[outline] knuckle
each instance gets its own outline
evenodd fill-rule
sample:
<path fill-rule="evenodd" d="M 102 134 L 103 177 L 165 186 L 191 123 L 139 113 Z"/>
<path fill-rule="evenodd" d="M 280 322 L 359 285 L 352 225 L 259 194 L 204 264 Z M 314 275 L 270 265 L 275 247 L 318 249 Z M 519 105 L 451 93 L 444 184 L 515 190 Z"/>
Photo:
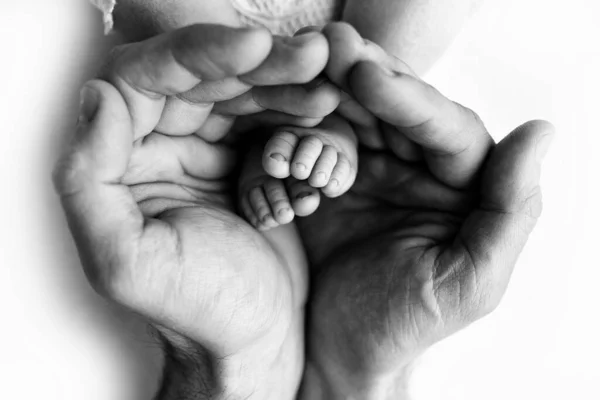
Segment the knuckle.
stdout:
<path fill-rule="evenodd" d="M 483 122 L 479 115 L 473 110 L 472 109 L 462 105 L 462 104 L 455 102 L 454 103 L 458 108 L 458 109 L 463 111 L 463 114 L 467 123 L 472 126 L 483 126 Z"/>
<path fill-rule="evenodd" d="M 454 128 L 455 136 L 463 138 L 463 143 L 460 149 L 455 152 L 458 153 L 467 151 L 477 144 L 481 144 L 486 145 L 485 140 L 487 140 L 487 145 L 490 145 L 492 141 L 480 116 L 473 110 L 460 104 L 455 102 L 455 104 L 463 116 L 463 122 L 457 124 Z"/>

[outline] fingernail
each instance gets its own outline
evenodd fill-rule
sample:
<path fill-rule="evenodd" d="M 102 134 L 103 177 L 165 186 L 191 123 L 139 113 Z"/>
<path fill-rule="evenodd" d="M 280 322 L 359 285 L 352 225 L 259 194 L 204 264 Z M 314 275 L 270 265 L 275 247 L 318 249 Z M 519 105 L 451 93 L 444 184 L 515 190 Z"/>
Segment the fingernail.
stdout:
<path fill-rule="evenodd" d="M 547 154 L 550 148 L 554 138 L 554 134 L 547 134 L 543 136 L 538 140 L 538 141 L 536 149 L 536 160 L 540 163 L 541 163 Z"/>
<path fill-rule="evenodd" d="M 321 27 L 314 25 L 312 26 L 307 26 L 300 29 L 294 34 L 294 36 L 298 36 L 305 35 L 311 32 L 320 32 Z"/>
<path fill-rule="evenodd" d="M 80 102 L 79 111 L 78 124 L 86 124 L 92 121 L 97 111 L 99 103 L 99 95 L 98 91 L 94 88 L 87 84 L 82 87 L 80 94 Z"/>
<path fill-rule="evenodd" d="M 339 181 L 335 178 L 330 181 L 330 186 L 336 188 L 339 186 Z"/>

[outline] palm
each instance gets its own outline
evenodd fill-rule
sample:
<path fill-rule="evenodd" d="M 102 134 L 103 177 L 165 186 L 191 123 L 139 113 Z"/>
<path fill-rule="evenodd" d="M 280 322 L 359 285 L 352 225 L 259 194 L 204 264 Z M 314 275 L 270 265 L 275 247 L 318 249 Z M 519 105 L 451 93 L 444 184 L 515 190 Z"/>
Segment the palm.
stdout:
<path fill-rule="evenodd" d="M 142 281 L 144 296 L 133 308 L 157 322 L 159 326 L 166 326 L 210 351 L 217 358 L 238 356 L 250 359 L 248 352 L 259 352 L 262 361 L 281 362 L 287 358 L 301 359 L 297 353 L 302 352 L 303 308 L 306 295 L 306 262 L 298 250 L 299 242 L 287 237 L 262 235 L 235 214 L 233 196 L 229 183 L 235 157 L 233 152 L 220 145 L 208 143 L 197 137 L 170 137 L 154 133 L 149 137 L 135 142 L 124 181 L 145 218 L 145 226 L 138 250 L 140 269 L 146 272 Z M 221 154 L 217 160 L 206 157 L 190 157 L 182 166 L 178 152 L 180 148 L 193 149 L 199 154 Z"/>
<path fill-rule="evenodd" d="M 325 201 L 315 216 L 305 219 L 301 225 L 303 238 L 314 266 L 310 339 L 314 354 L 328 354 L 325 364 L 332 368 L 346 367 L 345 373 L 389 373 L 411 361 L 413 357 L 434 341 L 450 333 L 453 327 L 447 317 L 453 314 L 452 306 L 459 304 L 459 299 L 439 298 L 436 285 L 437 279 L 449 265 L 442 265 L 438 257 L 445 244 L 453 240 L 468 210 L 469 195 L 443 185 L 428 172 L 424 164 L 406 163 L 384 153 L 362 152 L 360 156 L 361 164 L 357 181 L 351 192 L 337 199 Z"/>
<path fill-rule="evenodd" d="M 292 271 L 283 263 L 267 240 L 232 212 L 224 207 L 209 201 L 204 204 L 175 209 L 162 213 L 158 223 L 159 227 L 146 242 L 150 245 L 160 243 L 157 258 L 175 264 L 169 267 L 154 270 L 161 283 L 151 305 L 154 309 L 148 311 L 148 315 L 169 315 L 170 325 L 178 327 L 182 334 L 210 348 L 219 348 L 219 353 L 229 354 L 262 340 L 282 344 L 296 315 L 295 309 L 303 302 L 305 284 L 302 271 Z"/>

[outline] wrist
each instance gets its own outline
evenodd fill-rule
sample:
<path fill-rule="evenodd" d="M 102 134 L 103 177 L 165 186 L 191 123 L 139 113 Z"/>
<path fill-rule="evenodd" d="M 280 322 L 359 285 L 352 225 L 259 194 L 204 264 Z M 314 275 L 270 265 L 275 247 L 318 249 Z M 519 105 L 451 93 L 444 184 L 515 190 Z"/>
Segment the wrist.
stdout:
<path fill-rule="evenodd" d="M 162 382 L 155 400 L 198 400 L 219 399 L 224 397 L 221 389 L 223 385 L 222 378 L 215 373 L 219 369 L 206 350 L 188 340 L 180 339 L 176 344 L 161 336 L 164 352 L 164 362 Z"/>
<path fill-rule="evenodd" d="M 306 368 L 298 400 L 406 400 L 410 400 L 409 387 L 410 379 L 414 368 L 412 363 L 401 368 L 393 373 L 364 376 L 344 370 L 332 368 L 320 368 L 313 363 L 307 362 Z"/>
<path fill-rule="evenodd" d="M 237 353 L 226 356 L 216 355 L 199 344 L 167 329 L 160 328 L 160 336 L 164 353 L 164 361 L 162 383 L 154 400 L 218 400 L 231 399 L 290 400 L 295 398 L 301 380 L 304 350 L 302 346 L 297 346 L 295 341 L 286 341 L 285 348 L 270 349 L 261 343 L 247 348 Z"/>

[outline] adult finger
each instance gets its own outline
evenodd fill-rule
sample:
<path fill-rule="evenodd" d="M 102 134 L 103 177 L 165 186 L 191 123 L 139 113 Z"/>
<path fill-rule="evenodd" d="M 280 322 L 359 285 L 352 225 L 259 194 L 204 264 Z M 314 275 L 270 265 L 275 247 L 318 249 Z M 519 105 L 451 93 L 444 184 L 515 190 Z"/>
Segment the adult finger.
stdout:
<path fill-rule="evenodd" d="M 308 83 L 323 71 L 327 63 L 329 52 L 329 47 L 326 39 L 320 32 L 309 32 L 304 34 L 292 37 L 277 37 L 273 39 L 273 44 L 270 55 L 260 67 L 240 76 L 240 80 L 246 83 L 257 86 L 271 85 Z"/>
<path fill-rule="evenodd" d="M 402 72 L 390 72 L 369 61 L 357 63 L 350 72 L 349 80 L 352 91 L 357 100 L 377 117 L 395 127 L 398 131 L 412 141 L 423 147 L 425 159 L 434 175 L 444 183 L 457 188 L 468 186 L 476 175 L 493 143 L 492 139 L 478 116 L 472 111 L 446 98 L 434 88 L 413 75 Z"/>
<path fill-rule="evenodd" d="M 237 118 L 225 140 L 229 142 L 230 140 L 234 142 L 242 136 L 248 134 L 256 133 L 262 135 L 269 133 L 273 128 L 284 125 L 288 125 L 307 128 L 311 128 L 317 126 L 324 119 L 320 117 L 313 118 L 305 117 L 300 117 L 270 110 L 267 110 L 259 113 Z"/>
<path fill-rule="evenodd" d="M 152 131 L 172 136 L 186 136 L 195 132 L 203 126 L 207 120 L 213 108 L 214 103 L 190 103 L 175 96 L 169 96 L 166 99 L 159 121 Z"/>
<path fill-rule="evenodd" d="M 467 218 L 460 230 L 454 243 L 438 256 L 438 279 L 441 296 L 451 296 L 459 284 L 461 297 L 461 315 L 464 319 L 477 318 L 487 313 L 496 307 L 506 288 L 518 256 L 523 248 L 541 213 L 542 201 L 540 186 L 541 162 L 549 147 L 554 131 L 552 125 L 544 121 L 530 121 L 515 130 L 494 148 L 484 170 L 482 178 L 479 207 Z"/>
<path fill-rule="evenodd" d="M 124 281 L 115 277 L 123 271 L 122 266 L 132 265 L 135 259 L 137 246 L 144 224 L 143 218 L 127 187 L 119 183 L 127 168 L 132 147 L 132 122 L 124 99 L 113 86 L 103 81 L 96 80 L 87 83 L 82 91 L 82 116 L 72 143 L 68 150 L 58 163 L 54 173 L 54 183 L 61 200 L 86 273 L 91 283 L 97 290 L 114 298 L 119 296 L 119 289 L 112 283 Z"/>
<path fill-rule="evenodd" d="M 377 149 L 382 150 L 386 147 L 382 136 L 380 120 L 367 110 L 351 96 L 345 92 L 341 92 L 340 97 L 340 102 L 335 112 L 339 114 L 351 123 L 357 136 L 359 143 L 371 149 Z"/>
<path fill-rule="evenodd" d="M 248 73 L 241 76 L 230 76 L 219 80 L 201 82 L 190 90 L 177 96 L 187 101 L 193 103 L 200 102 L 213 102 L 229 100 L 246 92 L 254 86 L 265 86 L 303 84 L 313 81 L 323 70 L 327 62 L 329 51 L 327 40 L 318 32 L 312 33 L 291 38 L 287 37 L 273 37 L 269 55 L 259 66 Z"/>
<path fill-rule="evenodd" d="M 334 85 L 323 79 L 319 79 L 304 85 L 259 86 L 233 99 L 215 104 L 214 112 L 227 115 L 246 115 L 271 110 L 302 117 L 315 118 L 323 117 L 333 112 L 339 104 L 340 98 L 340 92 Z"/>
<path fill-rule="evenodd" d="M 367 195 L 383 200 L 391 205 L 401 208 L 422 208 L 448 212 L 465 215 L 472 210 L 475 204 L 472 200 L 474 194 L 452 188 L 439 182 L 425 167 L 403 160 L 391 153 L 382 154 L 379 150 L 373 151 L 362 148 L 359 154 L 360 165 L 359 172 L 352 190 Z"/>
<path fill-rule="evenodd" d="M 155 130 L 168 135 L 186 135 L 198 130 L 206 119 L 212 103 L 219 102 L 221 110 L 214 110 L 230 115 L 243 115 L 269 109 L 284 111 L 290 114 L 311 117 L 318 117 L 333 107 L 329 103 L 338 102 L 337 89 L 330 84 L 318 89 L 310 84 L 322 71 L 327 61 L 328 53 L 327 41 L 322 35 L 315 33 L 294 38 L 274 37 L 268 57 L 257 68 L 242 76 L 227 76 L 223 79 L 204 81 L 185 92 L 169 98 Z"/>
<path fill-rule="evenodd" d="M 213 81 L 246 73 L 253 70 L 265 61 L 271 50 L 272 38 L 267 31 L 260 29 L 237 29 L 216 25 L 194 25 L 163 34 L 141 42 L 118 47 L 113 52 L 111 61 L 104 67 L 100 76 L 112 83 L 119 89 L 126 101 L 133 120 L 134 137 L 138 138 L 152 131 L 159 121 L 165 101 L 165 96 L 186 92 L 204 80 Z"/>
<path fill-rule="evenodd" d="M 388 70 L 395 70 L 416 76 L 416 75 L 408 65 L 399 59 L 389 54 L 381 47 L 375 43 L 363 38 L 352 25 L 345 22 L 332 22 L 325 26 L 322 31 L 323 35 L 327 38 L 330 48 L 329 59 L 326 68 L 326 73 L 329 79 L 345 90 L 348 89 L 348 74 L 351 69 L 357 62 L 364 61 L 371 61 Z"/>
<path fill-rule="evenodd" d="M 222 179 L 232 172 L 236 158 L 232 149 L 228 146 L 218 143 L 209 143 L 194 135 L 179 137 L 168 136 L 156 133 L 152 133 L 141 139 L 136 141 L 130 158 L 128 170 L 122 179 L 122 183 L 130 186 L 144 183 L 165 182 L 194 187 L 204 181 Z"/>

